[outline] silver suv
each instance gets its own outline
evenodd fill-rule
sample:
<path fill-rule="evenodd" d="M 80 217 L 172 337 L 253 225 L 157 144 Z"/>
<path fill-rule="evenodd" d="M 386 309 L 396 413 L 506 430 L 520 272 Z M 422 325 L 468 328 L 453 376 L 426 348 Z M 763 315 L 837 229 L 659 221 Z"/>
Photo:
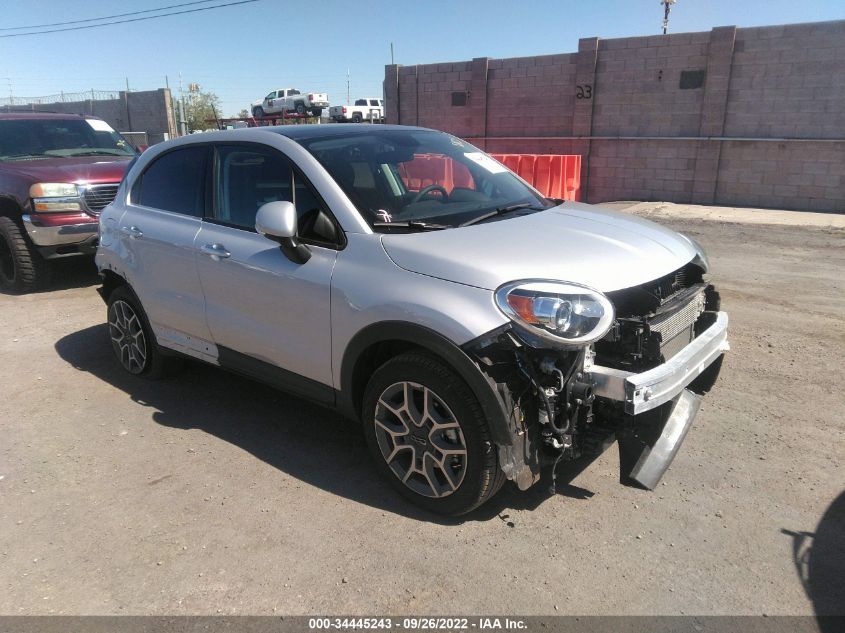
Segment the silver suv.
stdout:
<path fill-rule="evenodd" d="M 623 481 L 653 489 L 671 462 L 698 409 L 700 396 L 714 384 L 726 346 L 727 315 L 719 310 L 719 295 L 704 279 L 709 263 L 695 240 L 640 219 L 578 203 L 547 199 L 502 165 L 463 140 L 441 132 L 404 126 L 314 125 L 227 131 L 183 138 L 152 147 L 130 167 L 114 202 L 101 214 L 97 257 L 113 350 L 124 369 L 140 377 L 160 377 L 173 356 L 189 356 L 257 379 L 338 410 L 360 422 L 379 469 L 403 495 L 426 509 L 447 514 L 467 513 L 493 496 L 507 478 L 524 490 L 544 477 L 553 489 L 557 463 L 599 453 L 612 439 L 619 439 Z"/>

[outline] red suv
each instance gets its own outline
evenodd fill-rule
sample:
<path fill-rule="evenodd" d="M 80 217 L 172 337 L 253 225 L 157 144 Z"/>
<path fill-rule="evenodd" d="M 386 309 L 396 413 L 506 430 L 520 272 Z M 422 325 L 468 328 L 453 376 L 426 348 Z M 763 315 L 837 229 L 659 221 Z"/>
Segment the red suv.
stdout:
<path fill-rule="evenodd" d="M 126 168 L 138 152 L 103 120 L 80 115 L 28 112 L 24 113 L 0 113 L 0 290 L 8 292 L 28 292 L 43 286 L 47 273 L 47 261 L 71 256 L 94 255 L 98 238 L 98 217 L 101 210 L 113 200 Z"/>

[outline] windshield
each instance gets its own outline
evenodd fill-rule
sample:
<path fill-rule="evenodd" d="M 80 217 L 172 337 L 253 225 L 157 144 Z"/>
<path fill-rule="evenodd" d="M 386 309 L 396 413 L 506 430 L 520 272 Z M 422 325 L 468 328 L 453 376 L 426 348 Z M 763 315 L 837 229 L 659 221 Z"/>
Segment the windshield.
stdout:
<path fill-rule="evenodd" d="M 554 206 L 530 188 L 505 167 L 475 147 L 455 137 L 441 132 L 418 130 L 374 130 L 370 132 L 299 140 L 326 169 L 348 196 L 371 226 L 381 230 L 387 224 L 431 222 L 441 226 L 456 226 L 488 214 L 498 215 L 509 212 L 528 213 Z"/>
<path fill-rule="evenodd" d="M 0 161 L 33 160 L 60 157 L 85 156 L 135 156 L 136 152 L 126 140 L 100 119 L 12 119 L 0 120 Z"/>

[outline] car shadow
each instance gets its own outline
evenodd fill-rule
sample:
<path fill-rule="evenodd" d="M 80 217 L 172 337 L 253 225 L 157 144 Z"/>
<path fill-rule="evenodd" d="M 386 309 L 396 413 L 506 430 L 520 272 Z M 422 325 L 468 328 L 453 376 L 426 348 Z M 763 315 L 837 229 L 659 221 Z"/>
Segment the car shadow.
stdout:
<path fill-rule="evenodd" d="M 467 521 L 488 521 L 497 517 L 513 528 L 507 510 L 533 510 L 550 497 L 547 484 L 542 482 L 527 491 L 520 491 L 510 482 L 489 502 L 474 512 L 458 518 L 445 518 L 420 509 L 403 499 L 377 474 L 360 427 L 335 412 L 229 372 L 197 362 L 186 361 L 176 376 L 160 381 L 150 381 L 126 374 L 113 357 L 105 323 L 66 335 L 54 345 L 60 357 L 77 369 L 91 374 L 126 393 L 134 402 L 149 408 L 152 421 L 171 428 L 201 430 L 239 447 L 270 465 L 307 483 L 351 500 L 414 519 L 448 525 L 458 525 Z M 588 499 L 592 493 L 569 483 L 588 463 L 571 462 L 558 469 L 557 493 L 575 499 Z"/>
<path fill-rule="evenodd" d="M 92 257 L 70 257 L 65 259 L 53 260 L 48 263 L 48 276 L 42 287 L 30 294 L 44 294 L 56 291 L 88 287 L 99 283 L 98 271 Z M 14 295 L 18 293 L 0 291 L 0 294 Z"/>
<path fill-rule="evenodd" d="M 100 283 L 97 268 L 92 257 L 73 257 L 50 262 L 50 281 L 48 285 L 43 291 L 51 291 L 85 287 Z"/>
<path fill-rule="evenodd" d="M 814 533 L 793 531 L 784 528 L 780 531 L 793 539 L 792 551 L 794 564 L 805 591 L 812 602 L 822 632 L 842 631 L 845 613 L 845 540 L 845 491 L 836 498 L 823 515 Z"/>

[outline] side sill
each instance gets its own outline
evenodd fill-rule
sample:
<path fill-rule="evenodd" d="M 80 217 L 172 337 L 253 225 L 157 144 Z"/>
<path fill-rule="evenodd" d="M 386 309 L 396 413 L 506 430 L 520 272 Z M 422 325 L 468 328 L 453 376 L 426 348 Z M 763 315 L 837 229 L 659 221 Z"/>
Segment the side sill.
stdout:
<path fill-rule="evenodd" d="M 223 346 L 218 346 L 218 360 L 220 367 L 256 380 L 278 389 L 328 407 L 335 408 L 337 400 L 335 389 L 330 386 L 273 365 Z"/>

